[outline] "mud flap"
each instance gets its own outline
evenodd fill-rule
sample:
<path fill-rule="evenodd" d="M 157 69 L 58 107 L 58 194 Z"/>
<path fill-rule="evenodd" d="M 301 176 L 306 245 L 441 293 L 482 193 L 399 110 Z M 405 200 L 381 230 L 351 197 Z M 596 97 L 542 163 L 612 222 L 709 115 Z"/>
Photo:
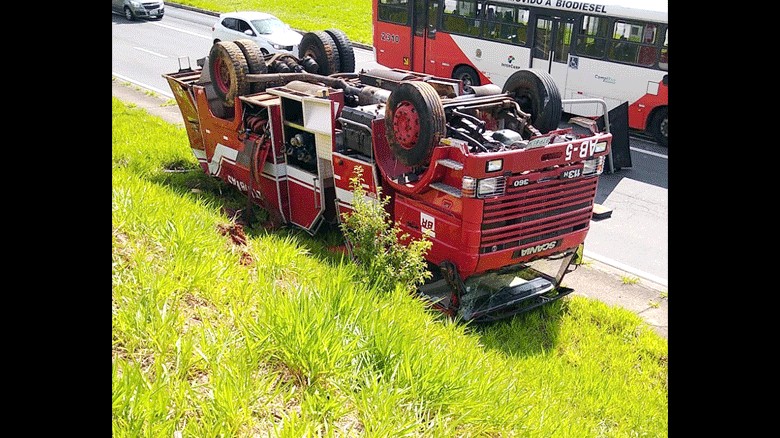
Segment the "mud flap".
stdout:
<path fill-rule="evenodd" d="M 630 151 L 628 121 L 628 102 L 624 103 L 614 108 L 608 112 L 609 125 L 609 129 L 612 134 L 611 150 L 607 157 L 605 164 L 605 169 L 608 174 L 625 167 L 632 167 Z M 605 125 L 604 117 L 602 116 L 597 119 L 597 125 L 600 131 L 604 129 Z"/>

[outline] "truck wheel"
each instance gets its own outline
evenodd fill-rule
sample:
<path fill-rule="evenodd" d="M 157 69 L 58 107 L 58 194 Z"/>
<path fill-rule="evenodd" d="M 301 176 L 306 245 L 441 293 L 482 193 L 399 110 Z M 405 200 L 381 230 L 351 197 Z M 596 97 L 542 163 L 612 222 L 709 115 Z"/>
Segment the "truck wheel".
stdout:
<path fill-rule="evenodd" d="M 648 128 L 649 132 L 654 138 L 658 144 L 668 148 L 668 111 L 666 107 L 664 107 L 657 110 L 653 116 Z"/>
<path fill-rule="evenodd" d="M 237 96 L 245 94 L 249 91 L 249 84 L 246 78 L 248 71 L 247 61 L 239 47 L 235 42 L 229 41 L 222 41 L 213 45 L 209 54 L 209 71 L 214 89 L 218 97 L 223 100 L 224 104 L 232 107 Z"/>
<path fill-rule="evenodd" d="M 338 50 L 340 61 L 340 72 L 345 73 L 343 72 L 351 73 L 355 71 L 355 61 L 354 50 L 350 40 L 348 38 L 344 32 L 338 29 L 328 29 L 324 31 L 331 36 Z"/>
<path fill-rule="evenodd" d="M 308 56 L 316 61 L 319 67 L 317 74 L 326 76 L 338 72 L 341 63 L 339 55 L 338 49 L 333 39 L 328 33 L 321 31 L 305 33 L 299 45 L 299 58 L 303 59 Z"/>
<path fill-rule="evenodd" d="M 547 73 L 539 71 L 524 69 L 516 72 L 509 77 L 504 86 L 502 91 L 512 94 L 522 110 L 531 115 L 531 124 L 541 132 L 545 133 L 558 128 L 562 115 L 562 105 L 559 91 L 552 77 Z"/>
<path fill-rule="evenodd" d="M 268 69 L 261 51 L 258 45 L 253 41 L 249 39 L 242 39 L 234 41 L 243 54 L 247 62 L 248 70 L 248 74 L 266 74 Z M 250 82 L 250 91 L 254 93 L 263 91 L 263 85 L 258 82 Z"/>
<path fill-rule="evenodd" d="M 384 120 L 386 129 L 386 135 L 389 146 L 397 159 L 402 163 L 408 166 L 417 166 L 427 162 L 434 148 L 445 131 L 445 125 L 446 121 L 443 107 L 438 94 L 430 84 L 419 81 L 404 82 L 388 97 Z"/>
<path fill-rule="evenodd" d="M 463 82 L 464 87 L 469 86 L 480 86 L 480 79 L 478 73 L 472 68 L 468 66 L 463 65 L 458 67 L 453 71 L 452 78 Z"/>

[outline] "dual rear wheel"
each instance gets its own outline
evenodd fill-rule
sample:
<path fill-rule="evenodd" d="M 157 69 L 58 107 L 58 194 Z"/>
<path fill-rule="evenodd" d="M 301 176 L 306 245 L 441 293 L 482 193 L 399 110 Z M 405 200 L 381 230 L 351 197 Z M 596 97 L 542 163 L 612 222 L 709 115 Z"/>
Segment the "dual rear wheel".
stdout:
<path fill-rule="evenodd" d="M 214 91 L 224 105 L 232 107 L 237 96 L 261 91 L 261 83 L 251 83 L 246 79 L 246 74 L 268 74 L 268 66 L 265 61 L 263 52 L 254 41 L 247 39 L 232 41 L 218 41 L 213 44 L 209 54 L 208 68 Z M 316 73 L 325 76 L 342 72 L 354 72 L 355 66 L 354 49 L 348 37 L 339 29 L 329 29 L 325 31 L 309 32 L 304 35 L 299 46 L 299 62 L 314 61 L 318 67 Z"/>

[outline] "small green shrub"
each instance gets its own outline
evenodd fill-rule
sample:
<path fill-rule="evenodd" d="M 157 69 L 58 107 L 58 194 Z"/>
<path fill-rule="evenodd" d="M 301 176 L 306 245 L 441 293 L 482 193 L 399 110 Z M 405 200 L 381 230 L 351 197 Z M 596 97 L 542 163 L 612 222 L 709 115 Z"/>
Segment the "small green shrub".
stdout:
<path fill-rule="evenodd" d="M 386 208 L 391 198 L 382 195 L 381 188 L 377 189 L 377 199 L 369 198 L 363 186 L 363 169 L 357 165 L 349 184 L 353 191 L 353 212 L 342 214 L 341 228 L 344 235 L 353 260 L 367 271 L 369 283 L 385 290 L 391 289 L 398 283 L 411 291 L 431 277 L 432 273 L 428 270 L 425 256 L 433 243 L 424 236 L 419 239 L 414 239 L 407 233 L 403 233 L 398 223 L 393 223 Z"/>

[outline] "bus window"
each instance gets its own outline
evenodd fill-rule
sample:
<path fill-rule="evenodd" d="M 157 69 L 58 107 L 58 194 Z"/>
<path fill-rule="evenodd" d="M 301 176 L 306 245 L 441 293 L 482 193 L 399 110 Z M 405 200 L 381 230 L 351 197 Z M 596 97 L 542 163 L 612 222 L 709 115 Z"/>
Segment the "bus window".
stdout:
<path fill-rule="evenodd" d="M 408 4 L 408 0 L 379 0 L 377 7 L 377 11 L 378 19 L 382 21 L 400 24 L 409 24 Z"/>
<path fill-rule="evenodd" d="M 549 60 L 549 53 L 552 48 L 552 21 L 547 19 L 538 18 L 537 20 L 535 34 L 536 32 L 534 51 L 533 57 L 538 59 Z"/>
<path fill-rule="evenodd" d="M 514 44 L 525 45 L 527 40 L 527 29 L 529 12 L 525 9 L 516 9 L 513 7 L 491 6 L 488 12 L 488 17 L 485 29 L 485 38 L 490 39 L 509 42 Z M 491 18 L 490 9 L 495 8 Z"/>
<path fill-rule="evenodd" d="M 478 36 L 480 29 L 480 23 L 478 19 L 478 11 L 482 6 L 482 2 L 477 2 L 473 0 L 445 0 L 442 25 L 442 30 L 453 33 Z"/>
<path fill-rule="evenodd" d="M 662 70 L 668 70 L 668 27 L 665 34 L 664 44 L 662 48 L 660 57 L 659 66 Z"/>
<path fill-rule="evenodd" d="M 577 35 L 576 50 L 578 55 L 595 58 L 602 58 L 606 55 L 606 50 L 608 34 L 608 19 L 604 17 L 586 16 L 583 19 L 579 34 Z"/>
<path fill-rule="evenodd" d="M 563 63 L 567 63 L 571 45 L 571 39 L 574 26 L 572 22 L 562 22 L 558 25 L 557 34 L 555 41 L 554 56 L 554 61 Z"/>
<path fill-rule="evenodd" d="M 620 21 L 616 21 L 614 26 L 609 54 L 609 59 L 616 61 L 634 64 L 638 63 L 638 55 L 642 32 L 642 26 Z"/>

